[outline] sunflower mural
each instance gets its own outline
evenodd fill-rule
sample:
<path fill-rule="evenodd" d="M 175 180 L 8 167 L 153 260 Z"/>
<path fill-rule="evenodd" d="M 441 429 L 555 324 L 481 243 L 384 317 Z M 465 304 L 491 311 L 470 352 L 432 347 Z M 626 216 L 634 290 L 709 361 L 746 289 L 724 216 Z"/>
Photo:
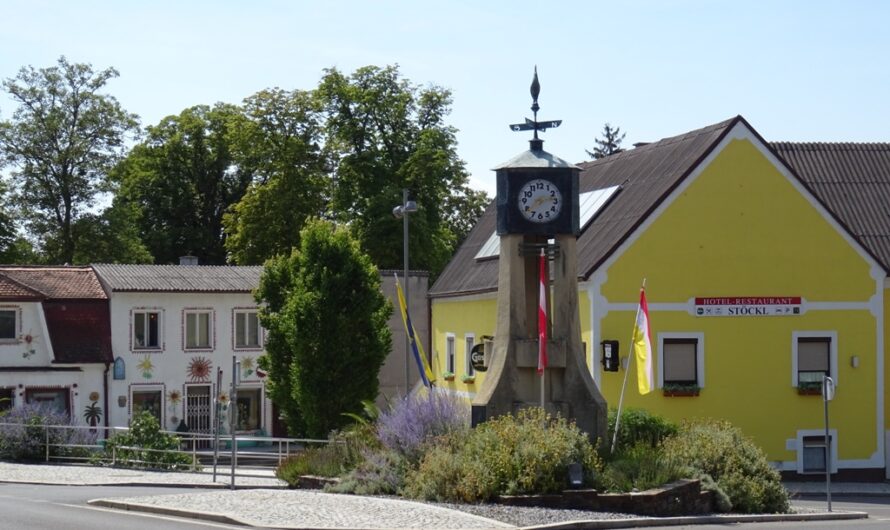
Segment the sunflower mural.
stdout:
<path fill-rule="evenodd" d="M 211 369 L 212 364 L 210 360 L 202 356 L 198 356 L 191 359 L 187 368 L 187 372 L 190 382 L 209 382 Z"/>
<path fill-rule="evenodd" d="M 255 371 L 256 363 L 255 358 L 251 356 L 243 357 L 241 361 L 242 378 L 248 378 L 253 375 Z"/>
<path fill-rule="evenodd" d="M 138 363 L 137 366 L 142 373 L 143 379 L 152 379 L 154 366 L 151 360 L 150 356 L 146 355 L 141 362 Z"/>

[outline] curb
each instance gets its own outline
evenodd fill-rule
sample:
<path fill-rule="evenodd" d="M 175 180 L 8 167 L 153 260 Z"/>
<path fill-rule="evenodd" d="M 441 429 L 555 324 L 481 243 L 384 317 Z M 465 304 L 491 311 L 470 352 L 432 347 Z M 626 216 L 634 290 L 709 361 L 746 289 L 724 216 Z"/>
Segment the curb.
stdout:
<path fill-rule="evenodd" d="M 534 526 L 522 527 L 521 530 L 585 530 L 648 527 L 677 526 L 686 525 L 746 523 L 773 522 L 828 521 L 867 519 L 869 515 L 865 512 L 846 511 L 848 512 L 831 512 L 804 514 L 773 514 L 751 515 L 701 516 L 668 517 L 660 518 L 642 518 L 576 521 Z"/>
<path fill-rule="evenodd" d="M 227 515 L 208 512 L 202 512 L 161 507 L 135 503 L 129 503 L 103 499 L 95 499 L 87 501 L 88 505 L 116 509 L 126 511 L 133 511 L 202 520 L 233 525 L 238 525 L 254 527 L 255 525 Z"/>
<path fill-rule="evenodd" d="M 641 518 L 594 520 L 583 520 L 522 527 L 517 527 L 518 530 L 585 530 L 654 527 L 711 524 L 753 523 L 764 522 L 838 521 L 868 519 L 867 512 L 844 511 L 803 514 L 778 514 L 670 517 L 658 518 L 649 517 Z M 219 523 L 257 527 L 251 523 L 228 515 L 209 512 L 204 512 L 117 501 L 106 499 L 95 499 L 88 501 L 89 505 L 121 510 L 141 512 L 210 521 Z M 316 527 L 275 527 L 293 530 L 308 530 Z"/>

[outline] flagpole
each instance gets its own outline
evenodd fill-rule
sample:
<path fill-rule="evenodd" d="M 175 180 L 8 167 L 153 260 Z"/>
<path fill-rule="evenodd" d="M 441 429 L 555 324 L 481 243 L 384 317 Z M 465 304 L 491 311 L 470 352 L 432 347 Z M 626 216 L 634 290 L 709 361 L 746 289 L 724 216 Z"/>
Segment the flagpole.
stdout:
<path fill-rule="evenodd" d="M 633 358 L 635 357 L 634 353 L 634 340 L 636 327 L 636 323 L 642 308 L 639 303 L 634 320 L 633 330 L 628 353 L 628 363 L 625 369 L 625 375 L 620 395 L 618 409 L 616 413 L 616 421 L 610 453 L 613 454 L 616 444 L 619 431 L 620 421 L 620 417 L 627 380 Z M 641 291 L 645 289 L 646 279 L 644 278 L 642 282 Z"/>

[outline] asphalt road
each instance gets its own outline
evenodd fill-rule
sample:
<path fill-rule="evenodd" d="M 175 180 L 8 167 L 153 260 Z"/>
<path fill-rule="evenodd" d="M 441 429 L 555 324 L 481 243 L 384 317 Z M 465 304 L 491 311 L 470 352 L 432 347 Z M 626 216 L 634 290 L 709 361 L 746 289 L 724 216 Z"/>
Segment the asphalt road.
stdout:
<path fill-rule="evenodd" d="M 725 530 L 729 528 L 744 530 L 789 529 L 817 529 L 821 530 L 838 529 L 885 529 L 890 528 L 890 498 L 882 497 L 834 497 L 832 504 L 832 509 L 838 511 L 863 511 L 869 513 L 869 518 L 865 519 L 846 521 L 815 521 L 718 525 L 695 525 L 675 527 L 669 527 L 676 529 L 699 530 Z M 828 509 L 824 498 L 811 497 L 804 499 L 796 499 L 792 501 L 793 506 L 812 509 L 823 510 Z"/>
<path fill-rule="evenodd" d="M 86 505 L 89 499 L 182 493 L 186 491 L 208 491 L 203 489 L 184 490 L 180 488 L 104 486 L 66 486 L 11 484 L 0 483 L 0 530 L 161 530 L 241 529 L 250 527 L 230 525 L 164 516 L 117 511 Z"/>

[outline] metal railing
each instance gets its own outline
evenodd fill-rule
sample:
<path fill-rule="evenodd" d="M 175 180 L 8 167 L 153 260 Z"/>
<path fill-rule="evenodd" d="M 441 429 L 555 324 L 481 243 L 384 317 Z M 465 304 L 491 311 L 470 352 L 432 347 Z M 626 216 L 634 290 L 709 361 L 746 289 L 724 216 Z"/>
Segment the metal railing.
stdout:
<path fill-rule="evenodd" d="M 24 429 L 26 433 L 10 433 L 14 435 L 27 435 L 30 443 L 39 444 L 44 460 L 74 463 L 86 462 L 117 467 L 136 467 L 148 469 L 169 466 L 162 462 L 159 466 L 156 459 L 146 459 L 147 455 L 158 453 L 188 455 L 190 463 L 187 467 L 194 472 L 212 464 L 215 483 L 218 467 L 224 463 L 232 478 L 233 487 L 235 477 L 269 477 L 268 472 L 262 475 L 262 471 L 274 471 L 281 462 L 311 446 L 330 443 L 326 440 L 242 435 L 217 438 L 210 434 L 187 432 L 159 431 L 178 439 L 178 449 L 154 449 L 108 443 L 117 435 L 127 432 L 130 428 L 120 427 L 100 427 L 0 422 L 0 441 L 10 429 Z"/>

